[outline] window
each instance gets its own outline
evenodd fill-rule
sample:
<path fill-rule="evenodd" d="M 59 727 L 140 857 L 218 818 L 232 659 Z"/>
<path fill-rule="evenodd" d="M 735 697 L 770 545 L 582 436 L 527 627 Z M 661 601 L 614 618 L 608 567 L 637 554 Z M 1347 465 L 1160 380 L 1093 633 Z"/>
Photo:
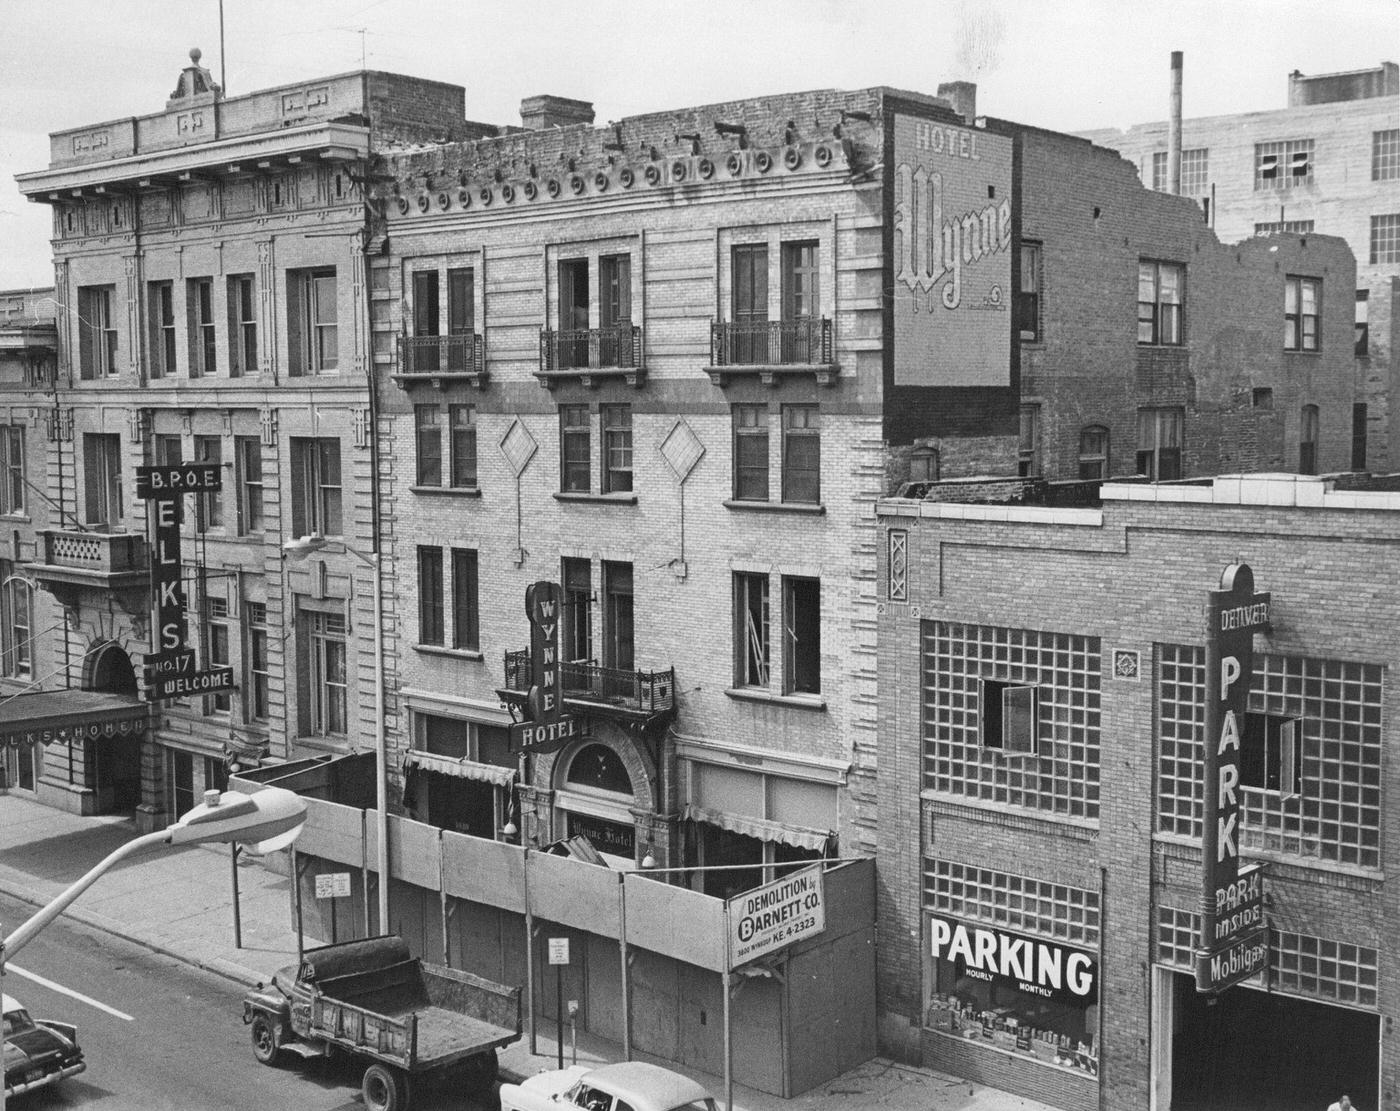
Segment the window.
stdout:
<path fill-rule="evenodd" d="M 603 561 L 602 568 L 604 599 L 603 624 L 604 654 L 602 664 L 606 667 L 630 672 L 635 666 L 634 643 L 633 566 L 629 563 Z"/>
<path fill-rule="evenodd" d="M 211 376 L 217 373 L 217 350 L 213 308 L 213 283 L 211 278 L 195 278 L 187 281 L 187 306 L 190 341 L 190 378 Z"/>
<path fill-rule="evenodd" d="M 1366 403 L 1353 403 L 1352 426 L 1351 469 L 1355 471 L 1365 471 L 1367 467 L 1367 433 L 1368 411 Z"/>
<path fill-rule="evenodd" d="M 416 484 L 420 486 L 440 486 L 442 482 L 442 435 L 439 408 L 434 404 L 414 406 L 416 437 L 416 453 L 417 459 Z"/>
<path fill-rule="evenodd" d="M 564 596 L 561 635 L 561 655 L 566 662 L 591 662 L 593 657 L 591 634 L 592 581 L 590 560 L 579 558 L 563 558 L 561 572 Z"/>
<path fill-rule="evenodd" d="M 602 493 L 621 493 L 633 491 L 633 439 L 631 406 L 626 404 L 601 406 L 604 455 Z"/>
<path fill-rule="evenodd" d="M 413 303 L 412 308 L 413 332 L 416 337 L 435 337 L 440 335 L 439 302 L 439 277 L 436 270 L 414 272 L 412 276 Z M 430 370 L 440 369 L 437 349 L 430 349 L 420 352 L 421 363 L 413 369 Z"/>
<path fill-rule="evenodd" d="M 782 244 L 781 290 L 782 294 L 782 320 L 792 325 L 819 320 L 820 315 L 819 284 L 819 250 L 817 242 L 795 242 Z M 813 350 L 814 332 L 806 327 L 789 327 L 782 330 L 783 343 L 782 358 L 783 363 L 798 363 L 814 361 L 821 353 Z"/>
<path fill-rule="evenodd" d="M 473 489 L 478 485 L 476 407 L 469 404 L 448 405 L 448 416 L 450 449 L 451 487 Z"/>
<path fill-rule="evenodd" d="M 210 597 L 206 599 L 203 637 L 205 648 L 204 664 L 208 668 L 227 668 L 231 661 L 227 602 L 224 598 Z M 231 705 L 231 692 L 226 689 L 205 697 L 205 713 L 228 713 Z"/>
<path fill-rule="evenodd" d="M 115 291 L 113 286 L 80 287 L 78 291 L 80 377 L 86 380 L 117 375 L 118 335 L 114 322 L 112 307 Z"/>
<path fill-rule="evenodd" d="M 1264 236 L 1277 233 L 1293 233 L 1306 234 L 1314 231 L 1314 220 L 1282 220 L 1269 222 L 1255 223 L 1254 228 L 1254 236 Z"/>
<path fill-rule="evenodd" d="M 1285 327 L 1284 350 L 1289 351 L 1303 351 L 1314 352 L 1319 349 L 1319 313 L 1321 281 L 1317 279 L 1288 276 L 1285 285 Z"/>
<path fill-rule="evenodd" d="M 1269 714 L 1251 712 L 1246 714 L 1239 758 L 1240 786 L 1278 793 L 1286 800 L 1301 793 L 1301 748 L 1302 734 L 1301 721 Z"/>
<path fill-rule="evenodd" d="M 1041 342 L 1042 245 L 1038 243 L 1023 243 L 1020 250 L 1020 263 L 1019 286 L 1014 305 L 1015 320 L 1013 326 L 1018 330 L 1021 342 L 1034 343 Z"/>
<path fill-rule="evenodd" d="M 261 445 L 258 436 L 241 436 L 235 438 L 235 458 L 238 501 L 238 531 L 240 535 L 255 535 L 264 531 L 264 492 Z"/>
<path fill-rule="evenodd" d="M 1255 144 L 1255 165 L 1254 190 L 1278 190 L 1311 183 L 1313 179 L 1313 157 L 1314 141 L 1310 139 L 1300 139 Z"/>
<path fill-rule="evenodd" d="M 735 599 L 735 686 L 765 688 L 769 686 L 770 655 L 769 602 L 769 581 L 767 575 L 752 573 L 736 573 L 734 577 Z"/>
<path fill-rule="evenodd" d="M 635 360 L 632 356 L 630 277 L 630 255 L 613 255 L 599 257 L 599 323 L 601 327 L 599 361 L 600 366 L 634 365 Z"/>
<path fill-rule="evenodd" d="M 84 507 L 86 522 L 116 528 L 124 518 L 120 437 L 114 433 L 85 433 L 83 437 L 84 451 Z"/>
<path fill-rule="evenodd" d="M 1369 353 L 1369 289 L 1358 289 L 1356 293 L 1355 320 L 1354 329 L 1354 356 L 1358 358 L 1367 357 Z"/>
<path fill-rule="evenodd" d="M 1376 181 L 1393 179 L 1400 176 L 1400 129 L 1392 129 L 1373 133 L 1371 178 Z"/>
<path fill-rule="evenodd" d="M 1317 474 L 1317 452 L 1319 429 L 1319 410 L 1317 405 L 1303 405 L 1300 414 L 1299 445 L 1299 474 L 1312 475 Z"/>
<path fill-rule="evenodd" d="M 176 332 L 173 299 L 173 283 L 169 281 L 149 282 L 148 297 L 150 361 L 150 377 L 155 378 L 167 377 L 177 373 Z"/>
<path fill-rule="evenodd" d="M 1184 266 L 1171 262 L 1140 261 L 1138 296 L 1138 343 L 1145 345 L 1180 345 L 1182 341 Z"/>
<path fill-rule="evenodd" d="M 182 437 L 177 434 L 156 434 L 153 441 L 155 464 L 162 466 L 179 466 L 182 462 Z"/>
<path fill-rule="evenodd" d="M 784 694 L 819 694 L 821 690 L 821 650 L 820 581 L 813 579 L 784 577 L 782 582 L 784 615 Z"/>
<path fill-rule="evenodd" d="M 33 672 L 32 638 L 33 634 L 33 611 L 32 588 L 27 580 L 11 574 L 6 576 L 3 585 L 3 596 L 0 601 L 3 605 L 3 675 L 13 678 L 30 677 Z M 4 569 L 10 570 L 8 563 Z"/>
<path fill-rule="evenodd" d="M 337 371 L 338 363 L 337 313 L 337 287 L 335 270 L 288 271 L 288 315 L 289 369 L 292 376 L 305 376 Z"/>
<path fill-rule="evenodd" d="M 199 494 L 196 503 L 196 518 L 198 531 L 223 528 L 223 491 L 207 491 Z M 194 462 L 214 464 L 222 473 L 222 442 L 219 436 L 195 436 L 194 441 Z"/>
<path fill-rule="evenodd" d="M 559 327 L 558 364 L 561 368 L 589 366 L 589 271 L 587 259 L 570 259 L 559 262 Z"/>
<path fill-rule="evenodd" d="M 346 622 L 343 615 L 314 612 L 305 615 L 309 642 L 310 667 L 309 730 L 314 735 L 345 735 L 347 726 Z"/>
<path fill-rule="evenodd" d="M 923 446 L 914 449 L 910 454 L 910 482 L 940 482 L 941 465 L 939 448 Z"/>
<path fill-rule="evenodd" d="M 430 645 L 442 645 L 444 641 L 443 584 L 443 557 L 441 548 L 434 546 L 418 546 L 419 627 L 418 643 Z"/>
<path fill-rule="evenodd" d="M 986 679 L 978 681 L 980 737 L 983 748 L 996 749 L 1006 754 L 1034 755 L 1038 753 L 1039 688 L 1029 685 L 1018 685 Z"/>
<path fill-rule="evenodd" d="M 167 787 L 171 798 L 173 814 L 182 815 L 195 807 L 194 773 L 194 759 L 191 753 L 178 750 L 169 750 L 170 757 Z"/>
<path fill-rule="evenodd" d="M 25 442 L 25 428 L 21 425 L 0 425 L 0 514 L 13 515 L 24 514 L 26 505 Z"/>
<path fill-rule="evenodd" d="M 1040 475 L 1042 468 L 1041 455 L 1040 406 L 1036 404 L 1025 404 L 1020 407 L 1020 418 L 1018 452 L 1018 474 L 1023 477 Z"/>
<path fill-rule="evenodd" d="M 789 405 L 782 407 L 783 440 L 782 465 L 782 501 L 786 503 L 816 504 L 820 502 L 820 414 L 816 405 Z"/>
<path fill-rule="evenodd" d="M 269 717 L 270 694 L 269 646 L 266 603 L 248 601 L 245 605 L 245 633 L 246 639 L 244 693 L 246 715 L 250 721 L 267 721 Z"/>
<path fill-rule="evenodd" d="M 229 276 L 227 290 L 228 314 L 229 369 L 231 377 L 249 376 L 259 373 L 255 291 L 253 274 Z"/>
<path fill-rule="evenodd" d="M 478 551 L 453 548 L 452 553 L 453 633 L 453 648 L 474 651 L 480 648 L 479 616 Z"/>
<path fill-rule="evenodd" d="M 566 492 L 587 493 L 591 491 L 589 410 L 587 405 L 562 405 L 560 410 L 561 460 L 561 491 Z"/>
<path fill-rule="evenodd" d="M 1079 479 L 1084 480 L 1094 480 L 1107 479 L 1109 472 L 1109 429 L 1100 425 L 1090 425 L 1081 430 L 1079 448 Z"/>
<path fill-rule="evenodd" d="M 297 536 L 316 534 L 338 537 L 342 532 L 342 504 L 340 446 L 337 438 L 292 438 L 291 445 L 292 480 L 293 487 L 292 524 Z"/>
<path fill-rule="evenodd" d="M 1138 414 L 1138 447 L 1136 459 L 1137 473 L 1155 481 L 1169 481 L 1181 478 L 1181 454 L 1184 417 L 1180 409 L 1139 409 Z"/>
<path fill-rule="evenodd" d="M 206 791 L 212 789 L 222 792 L 227 790 L 229 775 L 228 768 L 223 759 L 214 757 L 205 757 L 203 761 L 204 785 Z"/>
<path fill-rule="evenodd" d="M 475 332 L 474 321 L 475 304 L 474 299 L 474 271 L 470 268 L 452 268 L 447 271 L 449 301 L 448 310 L 449 335 L 471 335 Z"/>
<path fill-rule="evenodd" d="M 766 364 L 768 360 L 768 265 L 766 244 L 735 245 L 732 250 L 732 311 L 735 328 L 732 361 L 738 364 Z"/>
<path fill-rule="evenodd" d="M 1370 222 L 1370 248 L 1369 259 L 1371 264 L 1387 264 L 1400 262 L 1400 214 L 1372 215 Z"/>
<path fill-rule="evenodd" d="M 1186 196 L 1199 196 L 1208 192 L 1208 147 L 1180 151 L 1180 194 Z M 1170 192 L 1170 182 L 1168 178 L 1169 151 L 1157 151 L 1152 154 L 1152 190 L 1162 192 Z"/>
<path fill-rule="evenodd" d="M 734 442 L 734 499 L 739 500 L 767 501 L 768 497 L 769 466 L 768 459 L 768 418 L 766 405 L 735 405 L 732 411 Z"/>

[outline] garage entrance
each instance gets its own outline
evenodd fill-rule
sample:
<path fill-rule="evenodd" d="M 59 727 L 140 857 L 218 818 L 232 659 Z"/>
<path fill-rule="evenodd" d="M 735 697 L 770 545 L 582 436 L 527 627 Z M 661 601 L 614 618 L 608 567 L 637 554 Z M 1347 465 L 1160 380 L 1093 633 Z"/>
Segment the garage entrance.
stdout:
<path fill-rule="evenodd" d="M 1237 986 L 1212 1000 L 1196 992 L 1192 977 L 1174 972 L 1171 980 L 1171 1111 L 1320 1111 L 1347 1092 L 1356 1107 L 1369 1111 L 1378 1108 L 1379 1020 L 1378 1015 Z"/>

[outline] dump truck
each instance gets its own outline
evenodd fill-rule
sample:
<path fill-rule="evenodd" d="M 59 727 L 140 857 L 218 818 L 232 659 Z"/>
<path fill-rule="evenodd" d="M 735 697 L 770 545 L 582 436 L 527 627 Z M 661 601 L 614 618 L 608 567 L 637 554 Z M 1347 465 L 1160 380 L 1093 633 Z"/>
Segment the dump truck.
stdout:
<path fill-rule="evenodd" d="M 408 1111 L 414 1084 L 432 1078 L 477 1094 L 489 1091 L 497 1078 L 496 1049 L 521 1037 L 521 990 L 411 956 L 407 943 L 398 936 L 381 936 L 307 949 L 300 963 L 277 971 L 270 986 L 259 985 L 244 996 L 243 1022 L 250 1027 L 254 1056 L 269 1066 L 290 1052 L 307 1058 L 347 1053 L 366 1062 L 361 1088 L 365 1106 L 372 1111 Z"/>

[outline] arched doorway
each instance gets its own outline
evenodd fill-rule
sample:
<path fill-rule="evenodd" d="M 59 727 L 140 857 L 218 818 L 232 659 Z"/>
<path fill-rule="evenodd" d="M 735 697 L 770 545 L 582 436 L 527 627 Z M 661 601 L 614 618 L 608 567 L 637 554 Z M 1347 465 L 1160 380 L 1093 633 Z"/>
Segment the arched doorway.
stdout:
<path fill-rule="evenodd" d="M 621 757 L 612 747 L 596 741 L 582 744 L 561 762 L 555 796 L 560 821 L 556 829 L 566 838 L 584 836 L 611 866 L 626 869 L 634 868 L 636 857 L 636 829 L 632 811 L 635 801 L 632 779 Z"/>
<path fill-rule="evenodd" d="M 91 775 L 90 781 L 96 795 L 99 813 L 134 813 L 141 801 L 141 736 L 105 737 L 89 743 Z M 86 689 L 138 697 L 139 691 L 134 668 L 125 650 L 115 642 L 109 642 L 92 649 L 83 668 Z"/>

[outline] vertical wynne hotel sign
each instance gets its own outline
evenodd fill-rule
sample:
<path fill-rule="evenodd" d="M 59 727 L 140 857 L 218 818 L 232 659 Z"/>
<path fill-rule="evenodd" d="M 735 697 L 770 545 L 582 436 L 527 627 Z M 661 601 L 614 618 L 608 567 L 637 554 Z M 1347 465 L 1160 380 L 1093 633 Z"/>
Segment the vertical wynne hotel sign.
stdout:
<path fill-rule="evenodd" d="M 1253 664 L 1253 637 L 1270 625 L 1270 593 L 1255 593 L 1252 571 L 1247 564 L 1230 564 L 1222 574 L 1220 588 L 1210 591 L 1207 606 L 1204 816 L 1202 841 L 1203 865 L 1201 932 L 1196 958 L 1197 991 L 1213 995 L 1267 968 L 1270 935 L 1263 911 L 1263 885 L 1261 868 L 1239 869 L 1240 756 Z"/>
<path fill-rule="evenodd" d="M 981 130 L 899 114 L 894 121 L 895 172 L 894 177 L 894 382 L 902 386 L 1009 386 L 1012 217 L 1012 140 Z"/>

